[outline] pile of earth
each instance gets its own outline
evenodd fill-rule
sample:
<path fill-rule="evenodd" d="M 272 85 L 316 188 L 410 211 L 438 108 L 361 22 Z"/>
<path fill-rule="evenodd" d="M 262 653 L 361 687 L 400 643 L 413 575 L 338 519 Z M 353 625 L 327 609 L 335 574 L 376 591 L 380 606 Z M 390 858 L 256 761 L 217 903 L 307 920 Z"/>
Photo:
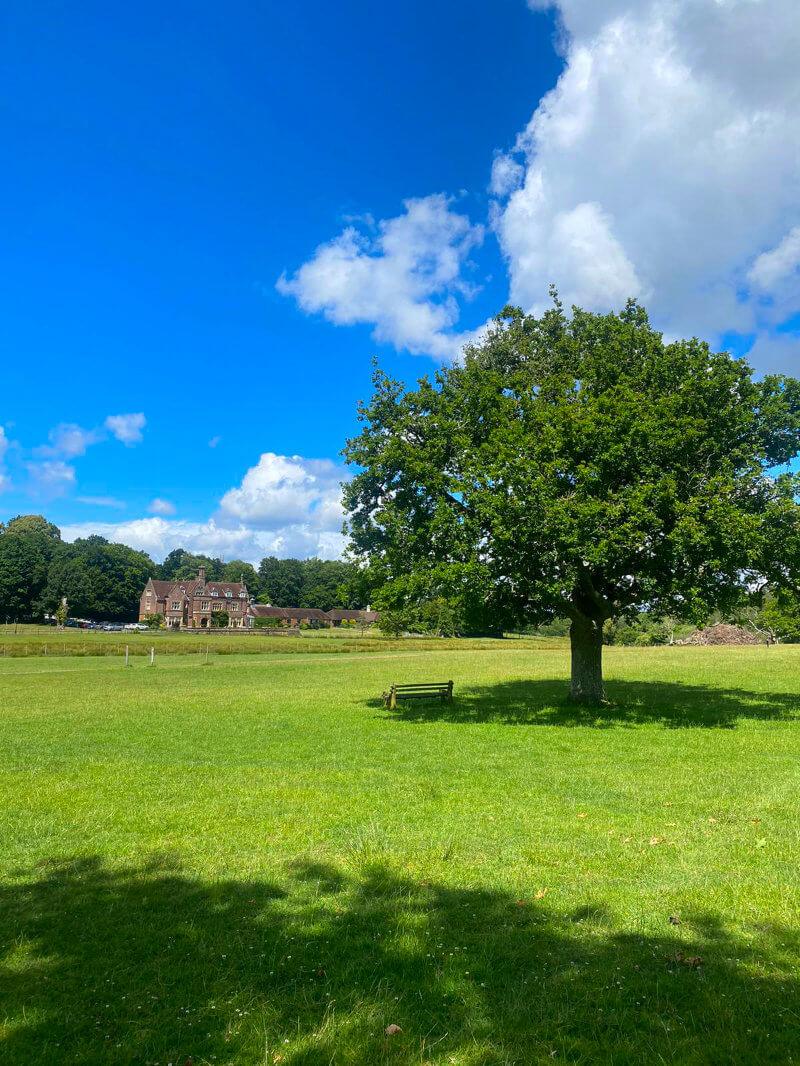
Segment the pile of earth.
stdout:
<path fill-rule="evenodd" d="M 764 636 L 756 632 L 734 625 L 720 623 L 697 630 L 680 643 L 687 645 L 702 645 L 706 646 L 727 645 L 757 645 L 765 642 Z"/>

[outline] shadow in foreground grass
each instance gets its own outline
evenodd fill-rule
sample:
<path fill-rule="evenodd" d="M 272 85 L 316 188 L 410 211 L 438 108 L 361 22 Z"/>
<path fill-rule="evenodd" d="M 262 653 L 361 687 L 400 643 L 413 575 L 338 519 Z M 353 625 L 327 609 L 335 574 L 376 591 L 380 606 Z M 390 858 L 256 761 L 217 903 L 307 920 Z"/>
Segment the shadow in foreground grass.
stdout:
<path fill-rule="evenodd" d="M 410 722 L 446 721 L 456 723 L 494 722 L 507 724 L 606 727 L 647 723 L 660 723 L 669 727 L 734 727 L 739 719 L 780 720 L 800 717 L 800 694 L 774 693 L 663 682 L 634 682 L 615 680 L 607 683 L 608 705 L 586 707 L 566 700 L 566 681 L 520 680 L 459 689 L 453 702 L 411 701 L 400 703 L 395 711 L 387 712 L 388 717 Z M 383 707 L 383 701 L 370 700 L 370 706 Z"/>
<path fill-rule="evenodd" d="M 399 1063 L 493 1066 L 544 1062 L 599 1063 L 789 1063 L 800 1058 L 797 1006 L 799 945 L 797 931 L 765 926 L 732 934 L 717 913 L 684 915 L 681 927 L 670 927 L 665 913 L 663 935 L 646 937 L 619 932 L 601 900 L 563 916 L 540 900 L 519 901 L 501 892 L 411 882 L 384 867 L 365 868 L 357 878 L 321 863 L 296 863 L 281 877 L 283 888 L 263 882 L 203 883 L 161 866 L 113 871 L 96 859 L 54 864 L 30 872 L 0 891 L 0 933 L 3 963 L 0 972 L 0 1059 L 6 1066 L 50 1062 L 87 1066 L 99 1063 L 278 1063 L 282 1066 Z M 666 961 L 678 951 L 703 958 L 702 966 Z M 401 1026 L 402 1033 L 384 1036 L 388 1024 Z"/>

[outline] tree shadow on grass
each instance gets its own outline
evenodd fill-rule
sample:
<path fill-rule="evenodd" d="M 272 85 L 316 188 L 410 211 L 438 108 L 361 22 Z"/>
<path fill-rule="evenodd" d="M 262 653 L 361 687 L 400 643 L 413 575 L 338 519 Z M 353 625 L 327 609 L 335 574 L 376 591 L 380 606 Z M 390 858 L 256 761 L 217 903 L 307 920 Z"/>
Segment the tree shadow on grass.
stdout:
<path fill-rule="evenodd" d="M 602 706 L 584 706 L 566 700 L 566 681 L 519 680 L 458 689 L 452 704 L 435 700 L 401 702 L 394 711 L 385 711 L 388 717 L 409 722 L 495 723 L 524 725 L 587 726 L 597 728 L 654 723 L 670 727 L 733 728 L 739 719 L 786 720 L 800 717 L 800 695 L 731 689 L 663 682 L 609 681 L 606 686 L 609 703 Z M 372 700 L 370 705 L 384 707 L 382 701 Z"/>
<path fill-rule="evenodd" d="M 162 867 L 111 869 L 98 859 L 83 859 L 32 870 L 0 890 L 0 1018 L 0 1058 L 5 1066 L 26 1064 L 170 1063 L 303 1066 L 447 1063 L 474 1066 L 541 1063 L 787 1063 L 800 1057 L 797 1013 L 800 942 L 796 930 L 763 926 L 734 935 L 716 914 L 684 915 L 681 927 L 664 924 L 664 935 L 646 936 L 619 930 L 601 901 L 562 915 L 540 900 L 517 900 L 503 892 L 411 881 L 384 866 L 363 867 L 357 876 L 319 863 L 296 863 L 281 875 L 282 887 L 259 881 L 206 883 Z M 402 1031 L 386 1037 L 386 1025 L 399 1025 Z"/>

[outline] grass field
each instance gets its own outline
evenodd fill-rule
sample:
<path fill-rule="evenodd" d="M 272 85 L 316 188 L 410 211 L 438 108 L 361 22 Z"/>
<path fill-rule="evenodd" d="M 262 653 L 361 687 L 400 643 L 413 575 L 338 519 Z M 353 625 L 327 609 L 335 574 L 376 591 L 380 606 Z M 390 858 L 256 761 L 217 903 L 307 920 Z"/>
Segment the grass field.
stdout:
<path fill-rule="evenodd" d="M 378 642 L 370 653 L 286 650 L 263 655 L 171 655 L 125 668 L 117 657 L 0 659 L 0 1061 L 3 1065 L 124 1063 L 185 1065 L 486 1064 L 792 1063 L 800 1061 L 800 830 L 800 647 L 607 649 L 609 707 L 591 714 L 563 702 L 569 660 L 564 647 L 532 642 Z M 393 682 L 454 678 L 454 704 L 415 704 L 391 714 L 376 697 Z"/>

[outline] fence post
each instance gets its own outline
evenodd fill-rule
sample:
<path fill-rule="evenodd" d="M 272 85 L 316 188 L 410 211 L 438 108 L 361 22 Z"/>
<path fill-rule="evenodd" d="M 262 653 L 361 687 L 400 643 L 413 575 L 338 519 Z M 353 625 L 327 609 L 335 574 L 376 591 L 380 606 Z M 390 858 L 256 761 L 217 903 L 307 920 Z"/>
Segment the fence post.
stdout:
<path fill-rule="evenodd" d="M 125 666 L 127 667 L 129 664 L 129 648 L 127 644 L 125 647 Z"/>
<path fill-rule="evenodd" d="M 155 651 L 154 647 L 151 647 L 150 652 L 150 666 L 154 666 L 154 655 Z"/>

